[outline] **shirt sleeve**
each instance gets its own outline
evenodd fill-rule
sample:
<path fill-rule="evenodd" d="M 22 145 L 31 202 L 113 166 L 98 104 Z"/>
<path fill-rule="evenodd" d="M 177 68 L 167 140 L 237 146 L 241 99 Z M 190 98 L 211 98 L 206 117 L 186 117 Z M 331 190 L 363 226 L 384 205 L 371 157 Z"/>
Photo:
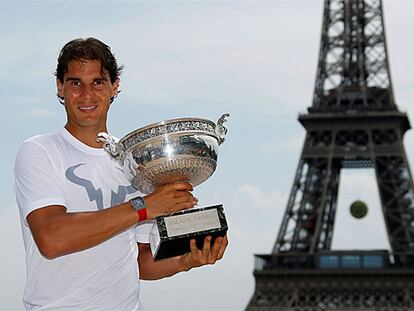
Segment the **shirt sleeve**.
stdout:
<path fill-rule="evenodd" d="M 15 186 L 16 198 L 20 211 L 22 217 L 27 225 L 26 217 L 33 210 L 51 205 L 66 205 L 64 191 L 64 181 L 59 175 L 57 167 L 48 151 L 42 146 L 34 142 L 25 141 L 20 148 L 16 157 L 14 170 L 15 178 Z"/>
<path fill-rule="evenodd" d="M 138 223 L 135 228 L 135 238 L 137 242 L 142 243 L 149 243 L 149 236 L 153 226 L 155 223 L 155 221 L 153 220 L 149 220 L 141 223 Z"/>

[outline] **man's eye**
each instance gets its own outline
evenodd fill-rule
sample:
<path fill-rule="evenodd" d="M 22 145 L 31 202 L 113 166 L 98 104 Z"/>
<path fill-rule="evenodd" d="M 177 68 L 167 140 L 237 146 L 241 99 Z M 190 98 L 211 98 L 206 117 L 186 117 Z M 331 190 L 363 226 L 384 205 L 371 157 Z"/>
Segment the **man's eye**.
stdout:
<path fill-rule="evenodd" d="M 80 81 L 71 81 L 71 85 L 76 86 L 80 86 Z"/>
<path fill-rule="evenodd" d="M 102 80 L 97 80 L 95 81 L 94 82 L 95 87 L 96 86 L 100 86 L 104 85 L 104 82 L 106 81 Z"/>

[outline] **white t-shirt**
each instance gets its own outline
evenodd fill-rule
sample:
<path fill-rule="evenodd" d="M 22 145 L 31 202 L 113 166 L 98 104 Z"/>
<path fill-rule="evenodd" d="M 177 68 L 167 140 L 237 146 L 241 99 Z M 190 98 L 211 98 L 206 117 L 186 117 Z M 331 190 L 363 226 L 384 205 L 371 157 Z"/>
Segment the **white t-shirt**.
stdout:
<path fill-rule="evenodd" d="M 27 215 L 36 209 L 51 205 L 64 205 L 69 213 L 75 212 L 96 211 L 127 201 L 138 194 L 128 181 L 117 162 L 103 149 L 89 147 L 72 136 L 65 128 L 58 133 L 36 136 L 25 141 L 17 154 L 15 166 L 15 184 L 17 201 L 19 208 L 26 254 L 27 279 L 23 299 L 26 310 L 114 310 L 127 311 L 140 309 L 139 294 L 139 273 L 137 261 L 138 251 L 137 242 L 148 243 L 148 236 L 153 223 L 149 221 L 127 229 L 108 240 L 92 248 L 53 259 L 48 259 L 41 255 L 34 241 L 26 220 Z"/>

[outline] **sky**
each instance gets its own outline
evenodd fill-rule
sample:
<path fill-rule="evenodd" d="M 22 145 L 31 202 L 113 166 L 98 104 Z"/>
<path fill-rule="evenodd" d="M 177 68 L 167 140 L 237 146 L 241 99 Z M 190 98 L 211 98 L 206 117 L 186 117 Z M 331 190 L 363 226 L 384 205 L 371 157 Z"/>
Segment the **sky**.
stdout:
<path fill-rule="evenodd" d="M 146 124 L 179 117 L 201 117 L 216 121 L 224 113 L 229 113 L 227 141 L 220 147 L 217 169 L 212 177 L 193 191 L 201 206 L 223 203 L 229 226 L 229 246 L 223 259 L 215 265 L 204 267 L 161 280 L 141 283 L 141 299 L 147 310 L 241 310 L 246 306 L 254 291 L 254 254 L 267 254 L 272 249 L 287 202 L 306 132 L 297 121 L 297 115 L 311 105 L 318 56 L 323 4 L 322 0 L 223 1 L 0 1 L 0 90 L 1 96 L 0 133 L 1 137 L 0 168 L 0 310 L 23 310 L 21 298 L 25 280 L 25 266 L 24 251 L 13 187 L 13 169 L 15 153 L 23 140 L 37 134 L 58 131 L 65 123 L 64 109 L 57 101 L 54 75 L 57 56 L 62 46 L 71 39 L 94 36 L 110 45 L 120 64 L 125 66 L 121 79 L 121 93 L 112 105 L 109 116 L 109 131 L 118 138 Z M 346 170 L 342 172 L 339 193 L 339 204 L 333 240 L 333 249 L 387 249 L 388 245 L 373 170 Z M 414 2 L 410 0 L 384 0 L 385 24 L 394 94 L 400 110 L 414 117 L 414 82 L 412 76 L 414 65 Z M 349 216 L 348 205 L 357 198 L 368 202 L 369 213 L 363 220 L 356 220 Z M 414 163 L 414 135 L 412 130 L 405 135 L 404 142 L 410 164 Z"/>

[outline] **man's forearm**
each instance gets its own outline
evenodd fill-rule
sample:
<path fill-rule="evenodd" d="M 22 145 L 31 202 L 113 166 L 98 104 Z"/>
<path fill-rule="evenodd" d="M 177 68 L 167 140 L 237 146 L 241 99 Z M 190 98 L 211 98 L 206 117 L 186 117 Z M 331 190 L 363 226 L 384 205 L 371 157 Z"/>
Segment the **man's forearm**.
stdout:
<path fill-rule="evenodd" d="M 140 279 L 153 280 L 173 275 L 179 272 L 187 271 L 193 268 L 216 263 L 216 261 L 222 259 L 226 248 L 228 244 L 227 236 L 216 238 L 212 246 L 211 244 L 212 238 L 211 236 L 205 236 L 203 247 L 201 250 L 197 247 L 195 238 L 190 240 L 190 251 L 187 253 L 180 256 L 154 261 L 148 244 L 144 244 L 138 243 L 139 250 L 138 261 L 140 272 Z"/>
<path fill-rule="evenodd" d="M 144 280 L 155 280 L 174 275 L 179 272 L 187 271 L 191 268 L 186 266 L 181 257 L 173 257 L 155 261 L 152 256 L 151 251 L 148 244 L 142 244 L 138 243 L 139 251 L 138 261 L 140 274 L 140 278 Z"/>
<path fill-rule="evenodd" d="M 139 219 L 138 215 L 131 207 L 129 201 L 122 204 L 96 212 L 87 212 L 67 213 L 63 206 L 50 206 L 36 210 L 29 214 L 27 218 L 28 222 L 36 243 L 41 253 L 46 257 L 52 259 L 64 255 L 84 250 L 99 244 L 123 230 L 135 224 Z"/>

